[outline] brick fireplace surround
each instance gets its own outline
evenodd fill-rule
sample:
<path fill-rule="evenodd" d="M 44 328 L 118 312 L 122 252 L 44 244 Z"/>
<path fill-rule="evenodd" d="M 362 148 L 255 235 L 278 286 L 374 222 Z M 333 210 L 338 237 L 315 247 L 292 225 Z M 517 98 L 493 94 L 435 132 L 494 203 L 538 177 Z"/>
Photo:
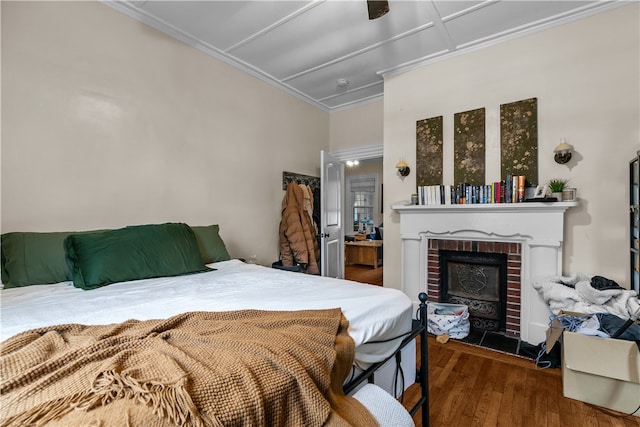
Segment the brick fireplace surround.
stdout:
<path fill-rule="evenodd" d="M 505 335 L 513 337 L 520 337 L 520 324 L 521 264 L 521 247 L 520 243 L 504 242 L 493 242 L 462 240 L 450 240 L 430 239 L 427 257 L 427 287 L 428 301 L 438 302 L 440 295 L 440 250 L 503 254 L 507 254 L 507 278 L 506 282 L 507 290 Z"/>
<path fill-rule="evenodd" d="M 399 215 L 402 253 L 402 290 L 413 300 L 415 309 L 419 305 L 418 294 L 425 291 L 431 300 L 438 300 L 435 288 L 439 282 L 439 263 L 436 259 L 438 249 L 456 250 L 461 247 L 465 250 L 493 251 L 508 254 L 507 323 L 507 335 L 515 336 L 528 343 L 537 344 L 544 341 L 551 311 L 531 284 L 538 280 L 562 274 L 562 262 L 565 210 L 577 206 L 579 202 L 558 202 L 552 203 L 528 202 L 526 203 L 422 206 L 418 205 L 393 205 L 392 209 Z"/>

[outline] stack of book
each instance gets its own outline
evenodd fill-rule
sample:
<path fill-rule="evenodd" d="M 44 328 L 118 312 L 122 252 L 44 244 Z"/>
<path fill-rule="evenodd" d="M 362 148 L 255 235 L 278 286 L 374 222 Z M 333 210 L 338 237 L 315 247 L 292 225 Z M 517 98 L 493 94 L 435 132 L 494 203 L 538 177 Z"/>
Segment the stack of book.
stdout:
<path fill-rule="evenodd" d="M 438 205 L 463 204 L 517 203 L 525 200 L 525 186 L 526 178 L 522 175 L 507 175 L 506 179 L 483 185 L 473 185 L 464 183 L 456 185 L 434 185 L 420 186 L 417 188 L 418 200 L 418 205 Z"/>

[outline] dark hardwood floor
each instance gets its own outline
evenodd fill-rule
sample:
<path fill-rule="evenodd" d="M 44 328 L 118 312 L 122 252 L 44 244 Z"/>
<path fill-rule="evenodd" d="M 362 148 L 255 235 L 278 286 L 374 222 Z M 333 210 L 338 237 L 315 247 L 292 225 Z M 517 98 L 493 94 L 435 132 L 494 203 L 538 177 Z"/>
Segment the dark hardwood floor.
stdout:
<path fill-rule="evenodd" d="M 539 369 L 532 360 L 463 343 L 452 340 L 445 344 L 437 343 L 434 338 L 429 337 L 429 359 L 430 427 L 475 426 L 590 427 L 640 427 L 640 417 L 630 416 L 563 397 L 561 369 Z M 403 404 L 408 409 L 419 400 L 420 393 L 419 384 L 413 384 L 405 393 Z M 422 427 L 420 410 L 414 416 L 415 427 Z"/>

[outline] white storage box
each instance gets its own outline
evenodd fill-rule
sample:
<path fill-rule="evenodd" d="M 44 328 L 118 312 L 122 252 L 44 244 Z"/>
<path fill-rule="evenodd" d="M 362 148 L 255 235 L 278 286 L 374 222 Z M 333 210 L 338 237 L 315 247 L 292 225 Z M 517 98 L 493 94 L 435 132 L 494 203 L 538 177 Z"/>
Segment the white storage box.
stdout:
<path fill-rule="evenodd" d="M 562 363 L 563 393 L 566 397 L 608 408 L 624 413 L 629 414 L 635 411 L 634 415 L 640 417 L 640 410 L 637 410 L 640 405 L 640 352 L 635 342 L 626 340 L 596 337 L 564 331 L 562 335 Z"/>

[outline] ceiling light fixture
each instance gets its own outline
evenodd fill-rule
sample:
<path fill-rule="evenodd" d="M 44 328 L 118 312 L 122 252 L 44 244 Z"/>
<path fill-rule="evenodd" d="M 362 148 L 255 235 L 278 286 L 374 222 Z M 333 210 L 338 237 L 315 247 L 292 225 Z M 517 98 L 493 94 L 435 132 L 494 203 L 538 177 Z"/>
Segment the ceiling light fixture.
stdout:
<path fill-rule="evenodd" d="M 349 82 L 349 81 L 343 78 L 339 78 L 336 83 L 338 88 L 344 88 L 348 86 Z"/>
<path fill-rule="evenodd" d="M 367 1 L 367 6 L 368 10 L 369 20 L 373 20 L 379 18 L 383 16 L 389 12 L 389 5 L 388 1 Z"/>

